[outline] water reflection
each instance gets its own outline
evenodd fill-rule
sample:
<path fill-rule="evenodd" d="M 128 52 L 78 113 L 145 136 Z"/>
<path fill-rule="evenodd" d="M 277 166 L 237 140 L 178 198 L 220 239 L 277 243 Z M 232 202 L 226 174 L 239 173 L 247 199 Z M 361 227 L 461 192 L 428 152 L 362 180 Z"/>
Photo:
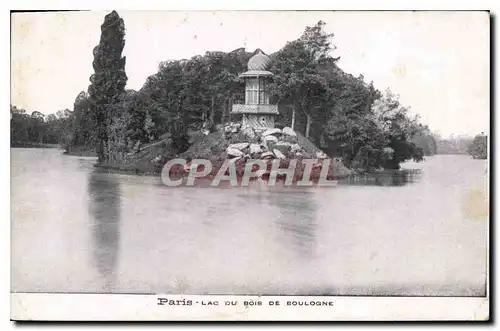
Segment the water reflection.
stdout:
<path fill-rule="evenodd" d="M 260 294 L 363 294 L 443 296 L 483 295 L 487 273 L 488 215 L 470 214 L 485 204 L 482 194 L 479 198 L 474 192 L 487 192 L 488 177 L 483 173 L 487 163 L 464 156 L 436 156 L 421 164 L 405 164 L 406 167 L 422 167 L 422 178 L 410 185 L 418 175 L 391 176 L 385 183 L 405 186 L 383 187 L 384 182 L 373 181 L 370 187 L 357 184 L 328 188 L 294 190 L 262 187 L 224 189 L 172 188 L 154 184 L 155 178 L 94 173 L 93 162 L 60 155 L 59 151 L 28 150 L 21 149 L 12 151 L 11 163 L 12 257 L 11 290 L 15 292 L 48 292 Z"/>
<path fill-rule="evenodd" d="M 390 170 L 372 174 L 355 175 L 339 180 L 339 184 L 344 185 L 376 186 L 402 186 L 414 183 L 420 180 L 422 174 L 421 170 L 417 169 L 406 169 L 402 170 Z"/>
<path fill-rule="evenodd" d="M 279 208 L 279 216 L 275 219 L 275 223 L 279 231 L 278 237 L 284 245 L 283 249 L 291 251 L 295 253 L 297 258 L 308 260 L 314 257 L 316 245 L 317 215 L 316 217 L 317 207 L 313 199 L 313 193 L 306 191 L 296 191 L 293 189 L 289 189 L 290 192 L 271 192 L 263 196 L 258 197 L 266 199 L 268 204 L 275 206 Z"/>
<path fill-rule="evenodd" d="M 102 292 L 111 292 L 115 288 L 117 260 L 119 251 L 120 229 L 120 185 L 114 176 L 105 175 L 105 174 L 94 171 L 88 175 L 89 212 L 93 221 L 92 227 L 93 249 L 93 259 L 94 266 L 101 275 L 104 282 Z"/>

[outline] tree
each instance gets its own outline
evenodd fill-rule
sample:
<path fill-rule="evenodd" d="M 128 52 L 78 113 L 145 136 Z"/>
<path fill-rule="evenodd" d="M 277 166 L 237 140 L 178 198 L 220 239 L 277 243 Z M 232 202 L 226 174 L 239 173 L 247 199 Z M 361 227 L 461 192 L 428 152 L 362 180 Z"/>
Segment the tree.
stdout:
<path fill-rule="evenodd" d="M 420 132 L 422 127 L 418 116 L 410 117 L 408 113 L 408 109 L 400 104 L 399 97 L 387 89 L 383 95 L 373 104 L 373 111 L 381 127 L 384 134 L 387 138 L 389 142 L 388 146 L 394 150 L 394 156 L 390 159 L 386 161 L 385 168 L 394 169 L 399 169 L 399 163 L 412 159 L 416 161 L 422 161 L 424 154 L 422 148 L 417 147 L 412 141 L 415 135 Z"/>
<path fill-rule="evenodd" d="M 422 160 L 423 154 L 422 149 L 417 147 L 411 140 L 420 127 L 419 118 L 409 118 L 408 109 L 400 105 L 398 98 L 389 90 L 382 94 L 373 88 L 372 84 L 363 84 L 363 76 L 356 79 L 349 79 L 340 96 L 337 106 L 325 129 L 326 138 L 330 153 L 335 155 L 342 156 L 344 162 L 348 167 L 361 169 L 369 171 L 380 168 L 391 169 L 398 169 L 400 163 L 410 159 Z"/>
<path fill-rule="evenodd" d="M 229 112 L 233 99 L 243 96 L 244 87 L 238 79 L 238 75 L 244 71 L 246 64 L 252 53 L 246 53 L 241 48 L 229 53 L 219 52 L 208 52 L 203 56 L 195 56 L 188 60 L 172 61 L 165 61 L 160 64 L 157 73 L 149 77 L 143 87 L 138 93 L 141 105 L 135 109 L 140 109 L 143 115 L 137 123 L 141 122 L 148 141 L 155 140 L 164 135 L 168 134 L 172 139 L 174 148 L 184 149 L 188 147 L 187 143 L 190 132 L 206 129 L 212 130 L 214 126 L 229 119 Z"/>
<path fill-rule="evenodd" d="M 85 91 L 81 91 L 75 99 L 73 109 L 73 131 L 70 144 L 72 147 L 76 146 L 91 149 L 95 148 L 96 134 L 96 125 L 90 107 L 90 100 L 89 96 Z M 59 116 L 63 117 L 67 115 L 61 113 Z"/>
<path fill-rule="evenodd" d="M 90 111 L 93 116 L 94 122 L 96 126 L 96 150 L 98 157 L 100 163 L 108 160 L 110 151 L 108 137 L 108 129 L 112 126 L 113 116 L 117 115 L 114 108 L 118 103 L 122 101 L 121 97 L 124 92 L 127 79 L 125 71 L 125 57 L 122 57 L 122 53 L 125 43 L 124 37 L 125 33 L 124 20 L 114 11 L 105 16 L 104 22 L 101 26 L 101 36 L 99 45 L 94 48 L 94 57 L 93 66 L 95 73 L 90 77 L 91 84 L 88 89 L 90 105 Z"/>
<path fill-rule="evenodd" d="M 37 111 L 33 111 L 29 116 L 26 111 L 15 106 L 11 105 L 11 146 L 24 146 L 32 144 L 63 144 L 67 135 L 71 132 L 72 113 L 68 110 L 64 111 L 65 117 L 58 116 L 64 113 L 61 110 L 54 114 L 45 115 Z"/>
<path fill-rule="evenodd" d="M 138 143 L 149 141 L 149 137 L 148 132 L 145 127 L 146 118 L 148 117 L 147 110 L 147 97 L 145 93 L 141 91 L 127 90 L 126 93 L 125 108 L 129 115 L 129 119 L 127 125 L 127 139 L 131 149 Z"/>
<path fill-rule="evenodd" d="M 297 40 L 287 43 L 284 48 L 275 54 L 273 63 L 271 70 L 275 75 L 274 81 L 270 86 L 273 97 L 279 101 L 284 101 L 291 104 L 291 127 L 296 130 L 296 124 L 298 113 L 305 117 L 305 125 L 304 132 L 306 137 L 310 138 L 310 130 L 317 113 L 323 111 L 322 106 L 313 106 L 320 104 L 324 101 L 329 99 L 329 89 L 328 82 L 322 74 L 319 67 L 326 63 L 333 65 L 338 59 L 330 56 L 330 52 L 336 47 L 331 44 L 332 34 L 327 34 L 324 30 L 325 22 L 319 21 L 315 26 L 306 28 L 302 36 Z"/>
<path fill-rule="evenodd" d="M 122 162 L 128 150 L 159 139 L 168 139 L 172 154 L 180 153 L 189 147 L 193 132 L 216 129 L 216 125 L 236 117 L 229 112 L 233 102 L 244 99 L 244 85 L 237 76 L 245 71 L 249 58 L 260 50 L 250 53 L 241 48 L 228 53 L 220 52 L 208 52 L 202 56 L 195 56 L 189 59 L 167 61 L 160 63 L 157 73 L 148 77 L 143 87 L 139 91 L 125 90 L 127 78 L 125 71 L 125 58 L 121 56 L 124 45 L 124 23 L 115 11 L 106 16 L 102 25 L 100 43 L 94 50 L 94 69 L 87 95 L 81 93 L 75 102 L 74 113 L 74 143 L 95 146 L 100 162 Z M 367 83 L 362 75 L 356 77 L 343 71 L 337 64 L 339 59 L 330 54 L 336 48 L 332 43 L 333 34 L 324 32 L 325 23 L 320 21 L 316 25 L 306 28 L 300 38 L 290 42 L 277 52 L 270 55 L 272 62 L 270 69 L 274 74 L 270 87 L 270 102 L 278 104 L 280 111 L 279 123 L 293 128 L 321 147 L 331 156 L 341 156 L 348 167 L 370 170 L 382 168 L 398 169 L 400 163 L 410 159 L 421 160 L 424 153 L 432 153 L 433 148 L 430 131 L 416 118 L 409 116 L 409 109 L 400 104 L 398 98 L 389 91 L 383 94 L 374 87 L 372 83 Z"/>
<path fill-rule="evenodd" d="M 437 154 L 437 144 L 436 139 L 434 135 L 426 125 L 419 124 L 419 129 L 417 133 L 413 137 L 411 141 L 418 147 L 422 149 L 425 156 L 431 156 Z"/>
<path fill-rule="evenodd" d="M 340 71 L 332 70 L 330 74 L 332 94 L 334 100 L 330 102 L 329 111 L 324 120 L 324 135 L 321 139 L 329 154 L 342 157 L 346 165 L 350 166 L 355 159 L 367 154 L 367 150 L 359 151 L 364 146 L 370 146 L 380 151 L 387 142 L 386 138 L 381 131 L 377 118 L 373 113 L 371 108 L 374 101 L 378 99 L 380 93 L 374 89 L 373 85 L 364 83 L 362 76 L 356 77 L 344 73 Z M 371 164 L 374 162 L 362 162 L 361 163 Z"/>
<path fill-rule="evenodd" d="M 15 145 L 16 144 L 20 144 L 28 142 L 30 140 L 28 134 L 28 129 L 30 125 L 30 119 L 25 110 L 24 109 L 20 109 L 15 106 L 11 105 L 10 107 L 11 117 L 11 123 L 10 121 L 11 129 L 11 143 Z"/>
<path fill-rule="evenodd" d="M 468 152 L 474 159 L 487 159 L 488 150 L 487 152 L 488 147 L 487 136 L 483 133 L 480 134 L 475 136 L 471 144 L 469 145 Z"/>

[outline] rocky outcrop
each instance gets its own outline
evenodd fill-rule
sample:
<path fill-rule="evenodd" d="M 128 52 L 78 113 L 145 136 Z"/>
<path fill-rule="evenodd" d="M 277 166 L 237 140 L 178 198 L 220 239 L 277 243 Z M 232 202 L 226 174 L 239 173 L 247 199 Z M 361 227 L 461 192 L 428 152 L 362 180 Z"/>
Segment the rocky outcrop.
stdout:
<path fill-rule="evenodd" d="M 329 157 L 305 137 L 289 128 L 258 129 L 242 125 L 238 123 L 230 123 L 225 125 L 219 125 L 214 132 L 208 134 L 200 133 L 191 137 L 189 149 L 180 154 L 172 154 L 171 141 L 167 136 L 162 140 L 143 146 L 137 151 L 128 156 L 129 161 L 125 166 L 129 167 L 131 171 L 138 173 L 160 173 L 163 166 L 169 159 L 182 158 L 188 161 L 195 159 L 206 159 L 211 161 L 215 172 L 227 159 L 237 165 L 237 169 L 244 169 L 248 159 L 261 159 L 271 167 L 271 160 L 276 159 L 283 163 L 284 168 L 290 159 L 312 159 L 320 163 L 321 159 Z M 350 174 L 350 170 L 345 167 L 341 161 L 332 160 L 332 172 L 337 179 Z"/>
<path fill-rule="evenodd" d="M 240 130 L 241 126 L 241 124 L 239 123 L 229 123 L 228 125 L 224 126 L 224 132 L 227 133 L 236 133 Z"/>
<path fill-rule="evenodd" d="M 229 156 L 235 157 L 239 157 L 244 155 L 244 153 L 240 150 L 236 148 L 230 146 L 228 147 L 227 147 L 226 151 Z"/>
<path fill-rule="evenodd" d="M 273 148 L 273 152 L 275 156 L 279 159 L 285 159 L 288 157 L 280 151 L 281 150 L 275 148 L 274 150 Z"/>
<path fill-rule="evenodd" d="M 316 158 L 319 159 L 326 159 L 328 158 L 327 154 L 321 151 L 317 152 L 316 153 Z"/>
<path fill-rule="evenodd" d="M 251 143 L 236 143 L 234 144 L 230 144 L 228 148 L 236 149 L 241 151 L 242 150 L 246 149 L 250 144 Z"/>
<path fill-rule="evenodd" d="M 231 142 L 225 146 L 220 146 L 226 149 L 226 157 L 237 163 L 241 166 L 245 163 L 247 159 L 260 159 L 266 162 L 273 159 L 277 159 L 286 164 L 290 159 L 311 159 L 316 160 L 314 169 L 319 172 L 322 164 L 322 160 L 329 158 L 327 154 L 322 151 L 306 138 L 289 127 L 284 127 L 283 129 L 275 128 L 262 129 L 245 126 L 238 123 L 229 123 L 219 129 L 220 132 L 223 132 L 224 140 Z M 332 177 L 341 178 L 350 175 L 352 172 L 343 165 L 341 160 L 332 159 L 330 164 Z M 215 159 L 221 161 L 225 158 L 216 157 Z M 231 148 L 229 153 L 226 148 Z"/>
<path fill-rule="evenodd" d="M 276 137 L 277 136 L 281 136 L 283 131 L 277 128 L 271 128 L 269 129 L 268 129 L 262 133 L 262 136 L 266 137 L 267 136 L 271 136 L 271 135 Z"/>
<path fill-rule="evenodd" d="M 282 131 L 283 134 L 287 136 L 297 137 L 297 135 L 294 130 L 288 127 L 284 127 Z"/>
<path fill-rule="evenodd" d="M 264 157 L 268 158 L 272 155 L 273 158 L 284 159 L 303 157 L 307 154 L 298 142 L 296 132 L 288 127 L 282 129 L 276 128 L 261 129 L 244 126 L 238 123 L 230 123 L 221 128 L 227 138 L 233 135 L 237 135 L 244 140 L 246 136 L 248 141 L 229 144 L 226 150 L 229 157 L 238 157 L 247 154 L 254 158 L 260 158 Z M 308 156 L 314 157 L 313 154 Z"/>

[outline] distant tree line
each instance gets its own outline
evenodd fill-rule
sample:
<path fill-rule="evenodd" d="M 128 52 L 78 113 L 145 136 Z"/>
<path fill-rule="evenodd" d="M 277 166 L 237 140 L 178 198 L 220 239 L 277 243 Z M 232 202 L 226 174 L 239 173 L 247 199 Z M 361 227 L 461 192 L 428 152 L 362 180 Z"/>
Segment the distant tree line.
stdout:
<path fill-rule="evenodd" d="M 413 138 L 414 143 L 418 146 L 423 148 L 425 155 L 430 155 L 439 154 L 444 155 L 448 154 L 453 155 L 470 155 L 478 159 L 487 159 L 487 136 L 483 133 L 479 134 L 474 137 L 464 135 L 456 136 L 452 135 L 446 138 L 443 138 L 438 135 L 433 133 L 426 129 L 423 137 L 418 134 Z M 431 148 L 434 152 L 429 154 L 425 152 L 427 150 L 426 145 Z"/>
<path fill-rule="evenodd" d="M 229 52 L 208 52 L 202 56 L 195 56 L 190 59 L 172 60 L 160 63 L 157 73 L 149 77 L 139 91 L 126 90 L 125 59 L 122 55 L 125 32 L 123 19 L 114 11 L 106 16 L 102 25 L 100 43 L 94 50 L 94 72 L 87 92 L 82 91 L 75 100 L 68 148 L 78 146 L 96 150 L 100 162 L 117 163 L 123 162 L 127 154 L 143 145 L 168 136 L 172 140 L 171 148 L 180 154 L 190 146 L 189 133 L 204 130 L 213 131 L 218 125 L 239 119 L 230 113 L 232 103 L 244 101 L 244 85 L 237 76 L 246 70 L 247 61 L 257 52 L 247 52 L 242 48 Z M 341 157 L 347 167 L 371 170 L 380 168 L 397 169 L 400 163 L 412 159 L 419 161 L 426 155 L 436 154 L 436 142 L 429 129 L 420 122 L 419 118 L 410 116 L 408 108 L 400 104 L 397 96 L 389 90 L 381 92 L 365 81 L 363 76 L 356 77 L 343 71 L 337 65 L 339 58 L 331 57 L 333 35 L 324 31 L 325 23 L 321 22 L 306 28 L 301 37 L 286 44 L 282 49 L 271 55 L 272 63 L 270 70 L 275 74 L 269 87 L 271 103 L 278 105 L 280 114 L 276 125 L 291 127 L 304 135 L 333 157 Z"/>
<path fill-rule="evenodd" d="M 460 154 L 467 155 L 469 146 L 472 142 L 473 138 L 468 136 L 450 136 L 452 137 L 445 138 L 437 137 L 436 141 L 437 143 L 437 154 L 455 154 L 459 155 Z"/>
<path fill-rule="evenodd" d="M 11 122 L 11 146 L 29 146 L 35 144 L 63 144 L 68 143 L 71 136 L 73 128 L 72 117 L 72 112 L 67 109 L 58 111 L 54 114 L 45 115 L 37 111 L 29 113 L 25 110 L 12 105 L 10 106 Z"/>
<path fill-rule="evenodd" d="M 475 159 L 487 159 L 488 153 L 488 147 L 487 136 L 483 133 L 480 134 L 475 136 L 471 143 L 468 147 L 468 153 Z"/>

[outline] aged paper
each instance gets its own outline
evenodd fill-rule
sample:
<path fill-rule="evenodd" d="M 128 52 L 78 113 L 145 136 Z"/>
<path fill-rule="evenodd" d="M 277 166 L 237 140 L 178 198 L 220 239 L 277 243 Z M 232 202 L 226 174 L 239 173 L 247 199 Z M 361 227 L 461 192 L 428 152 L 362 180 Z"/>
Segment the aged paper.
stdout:
<path fill-rule="evenodd" d="M 289 320 L 368 321 L 489 320 L 490 13 L 486 11 L 158 11 L 109 10 L 60 12 L 16 12 L 11 14 L 11 98 L 10 117 L 11 153 L 11 318 L 15 320 L 126 320 Z"/>

